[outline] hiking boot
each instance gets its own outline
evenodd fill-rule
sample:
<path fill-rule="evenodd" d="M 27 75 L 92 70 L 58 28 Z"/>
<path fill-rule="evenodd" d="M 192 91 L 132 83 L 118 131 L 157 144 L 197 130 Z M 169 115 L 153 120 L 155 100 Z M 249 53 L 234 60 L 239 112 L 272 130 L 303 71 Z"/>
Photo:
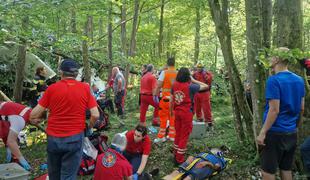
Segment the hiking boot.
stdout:
<path fill-rule="evenodd" d="M 165 137 L 163 138 L 158 138 L 154 139 L 154 143 L 161 143 L 167 141 L 167 138 Z"/>
<path fill-rule="evenodd" d="M 198 120 L 197 118 L 197 122 L 204 122 L 204 120 L 199 118 Z"/>
<path fill-rule="evenodd" d="M 212 121 L 211 123 L 207 123 L 207 126 L 206 131 L 212 131 L 210 132 L 214 131 L 214 127 Z"/>

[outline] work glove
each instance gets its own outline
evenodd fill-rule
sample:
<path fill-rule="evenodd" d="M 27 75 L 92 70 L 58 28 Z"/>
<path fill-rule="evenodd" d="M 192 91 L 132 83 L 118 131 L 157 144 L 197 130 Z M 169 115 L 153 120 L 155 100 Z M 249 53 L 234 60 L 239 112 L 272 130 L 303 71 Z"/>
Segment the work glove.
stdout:
<path fill-rule="evenodd" d="M 11 151 L 9 147 L 6 147 L 6 159 L 7 163 L 10 163 L 12 159 L 12 155 Z"/>
<path fill-rule="evenodd" d="M 23 156 L 19 159 L 19 160 L 20 165 L 26 170 L 28 171 L 32 168 L 31 167 L 28 162 L 27 162 Z"/>
<path fill-rule="evenodd" d="M 133 180 L 138 180 L 139 175 L 136 173 L 134 174 L 133 175 Z"/>
<path fill-rule="evenodd" d="M 153 100 L 157 105 L 159 102 L 159 98 L 156 94 L 154 97 L 153 95 Z"/>

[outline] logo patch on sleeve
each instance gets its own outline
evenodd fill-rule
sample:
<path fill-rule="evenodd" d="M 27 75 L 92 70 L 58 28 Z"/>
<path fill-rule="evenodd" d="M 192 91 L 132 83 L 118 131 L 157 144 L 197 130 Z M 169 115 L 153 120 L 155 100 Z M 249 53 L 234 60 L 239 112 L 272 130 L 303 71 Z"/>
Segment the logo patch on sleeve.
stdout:
<path fill-rule="evenodd" d="M 114 153 L 110 152 L 106 152 L 103 158 L 102 159 L 102 164 L 103 166 L 108 168 L 113 167 L 116 161 L 116 155 Z"/>

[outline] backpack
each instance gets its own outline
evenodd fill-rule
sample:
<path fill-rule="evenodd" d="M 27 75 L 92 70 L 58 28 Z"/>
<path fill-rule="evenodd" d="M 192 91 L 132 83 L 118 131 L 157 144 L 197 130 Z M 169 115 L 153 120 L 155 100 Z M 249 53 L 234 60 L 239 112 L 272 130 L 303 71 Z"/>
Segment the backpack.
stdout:
<path fill-rule="evenodd" d="M 96 164 L 96 160 L 95 160 L 91 157 L 87 155 L 83 152 L 81 163 L 78 171 L 78 175 L 83 176 L 93 174 L 95 169 Z M 90 141 L 98 151 L 98 154 L 100 154 L 104 152 L 108 149 L 107 142 L 108 138 L 106 135 L 102 134 L 99 133 L 101 132 L 95 132 L 90 136 L 88 137 Z"/>
<path fill-rule="evenodd" d="M 95 169 L 96 162 L 93 158 L 88 156 L 84 153 L 83 152 L 81 163 L 78 171 L 78 175 L 83 176 L 93 174 Z"/>

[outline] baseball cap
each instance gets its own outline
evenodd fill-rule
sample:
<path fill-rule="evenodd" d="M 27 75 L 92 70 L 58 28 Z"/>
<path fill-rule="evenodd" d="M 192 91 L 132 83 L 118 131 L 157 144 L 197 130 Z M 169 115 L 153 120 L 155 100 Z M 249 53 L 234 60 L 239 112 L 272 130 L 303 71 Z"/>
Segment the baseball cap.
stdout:
<path fill-rule="evenodd" d="M 78 72 L 79 66 L 74 60 L 70 59 L 64 59 L 61 64 L 59 69 L 64 72 L 73 73 L 74 73 Z"/>

